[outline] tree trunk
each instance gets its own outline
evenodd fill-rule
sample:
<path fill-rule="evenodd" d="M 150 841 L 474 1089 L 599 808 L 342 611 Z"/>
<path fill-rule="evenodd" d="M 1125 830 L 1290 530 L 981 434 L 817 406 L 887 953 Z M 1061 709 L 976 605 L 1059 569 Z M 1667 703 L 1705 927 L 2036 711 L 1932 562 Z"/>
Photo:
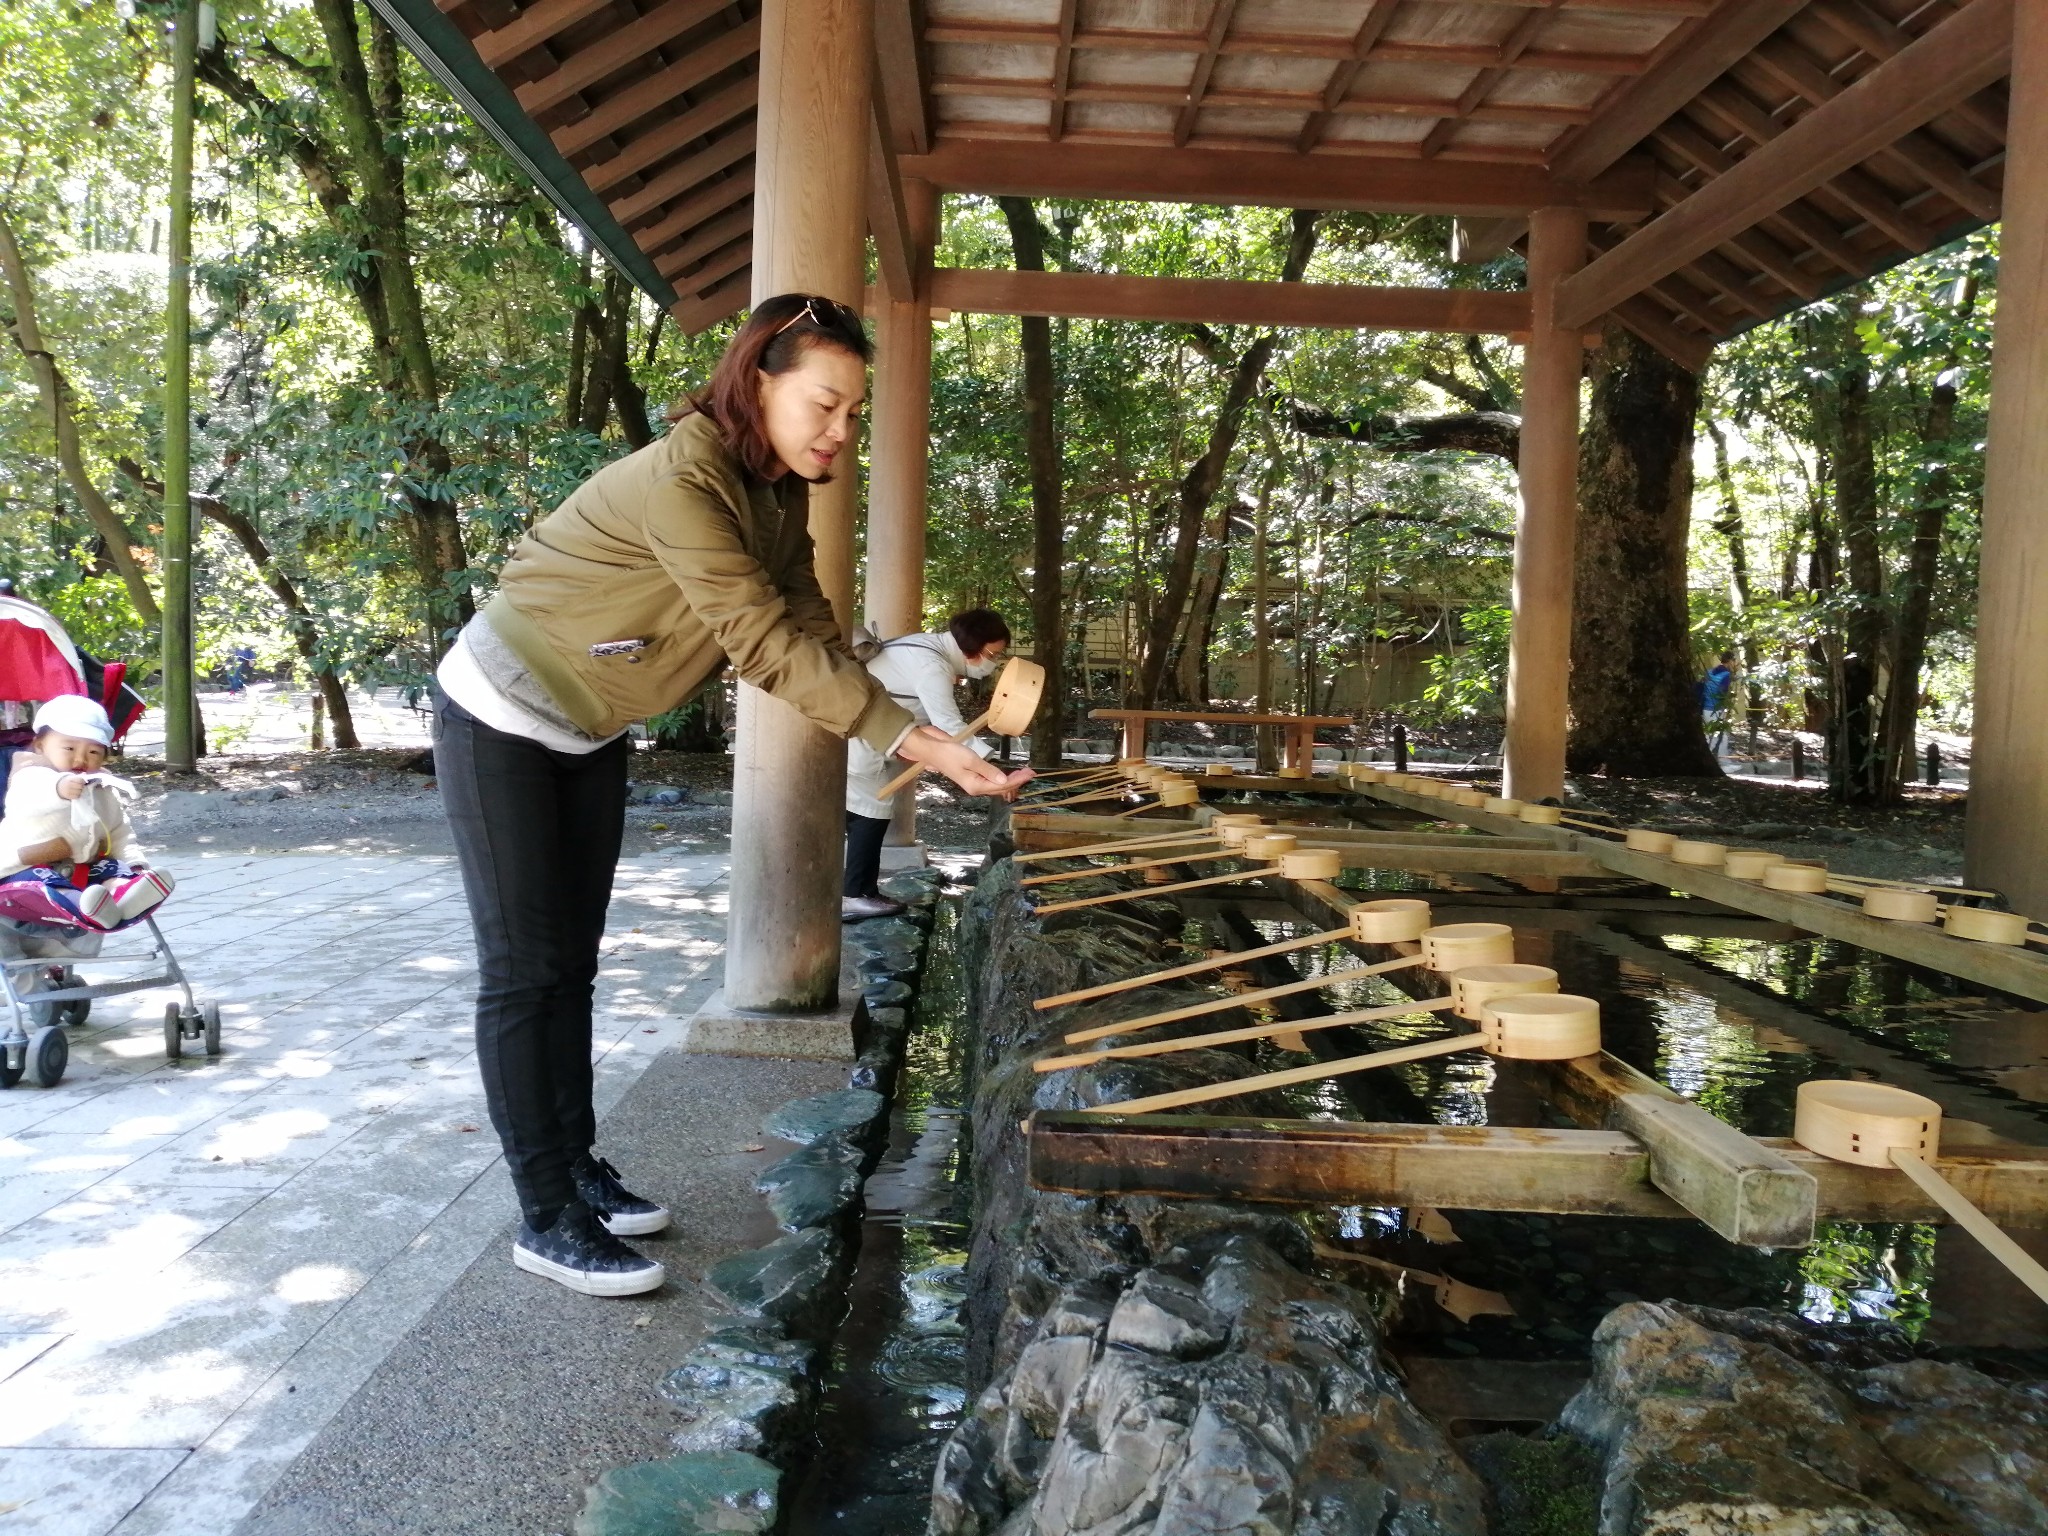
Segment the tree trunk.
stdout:
<path fill-rule="evenodd" d="M 1934 383 L 1921 425 L 1923 471 L 1913 514 L 1913 529 L 1894 622 L 1891 672 L 1882 706 L 1878 746 L 1893 793 L 1912 776 L 1921 683 L 1943 536 L 1954 487 L 1952 438 L 1959 390 L 1958 352 L 1952 348 Z M 1973 272 L 1964 282 L 1958 301 L 1959 323 L 1975 305 L 1979 281 Z"/>
<path fill-rule="evenodd" d="M 1758 678 L 1759 651 L 1747 619 L 1752 605 L 1752 589 L 1747 557 L 1746 534 L 1740 503 L 1735 490 L 1724 431 L 1710 416 L 1705 423 L 1714 447 L 1716 481 L 1721 497 L 1721 512 L 1713 527 L 1725 540 L 1730 569 L 1730 602 L 1741 629 L 1740 640 L 1747 700 L 1745 724 L 1753 739 L 1762 721 L 1764 702 Z"/>
<path fill-rule="evenodd" d="M 588 343 L 591 334 L 590 317 L 593 311 L 588 303 L 579 301 L 573 313 L 562 423 L 567 427 L 574 429 L 581 421 Z M 579 293 L 588 293 L 592 275 L 592 257 L 590 248 L 586 246 L 581 256 Z"/>
<path fill-rule="evenodd" d="M 1269 529 L 1271 500 L 1278 476 L 1278 455 L 1270 461 L 1267 474 L 1262 478 L 1254 516 L 1253 631 L 1255 675 L 1255 711 L 1262 714 L 1273 713 L 1272 689 L 1270 599 L 1271 579 Z M 1273 727 L 1262 725 L 1255 727 L 1255 765 L 1258 772 L 1271 774 L 1280 766 L 1277 733 Z"/>
<path fill-rule="evenodd" d="M 1033 512 L 1033 580 L 1031 599 L 1034 658 L 1045 670 L 1045 688 L 1032 727 L 1031 763 L 1034 768 L 1057 768 L 1061 761 L 1065 697 L 1062 595 L 1062 568 L 1064 559 L 1063 486 L 1055 411 L 1055 381 L 1050 324 L 1046 317 L 1025 315 L 1019 319 L 1026 443 Z M 1045 271 L 1044 234 L 1030 198 L 1005 197 L 998 199 L 1008 224 L 1018 270 Z"/>
<path fill-rule="evenodd" d="M 1869 365 L 1858 333 L 1849 330 L 1844 340 L 1848 353 L 1834 390 L 1837 418 L 1836 511 L 1844 545 L 1849 604 L 1843 627 L 1828 754 L 1830 795 L 1846 804 L 1880 805 L 1897 797 L 1877 742 L 1877 686 L 1885 626 L 1882 555 L 1879 541 L 1877 480 L 1871 411 Z"/>
<path fill-rule="evenodd" d="M 594 435 L 601 435 L 611 410 L 617 372 L 624 359 L 626 319 L 622 277 L 615 269 L 606 268 L 602 307 L 587 321 L 591 334 L 592 355 L 582 399 L 581 429 Z"/>
<path fill-rule="evenodd" d="M 1572 720 L 1566 755 L 1571 770 L 1626 776 L 1720 776 L 1721 770 L 1706 741 L 1694 686 L 1686 580 L 1687 538 L 1693 490 L 1692 459 L 1700 380 L 1619 326 L 1609 326 L 1593 361 L 1591 406 L 1580 447 L 1578 548 L 1575 569 L 1570 695 Z"/>
<path fill-rule="evenodd" d="M 84 464 L 69 384 L 53 354 L 47 350 L 40 329 L 32 281 L 8 216 L 0 210 L 0 266 L 4 266 L 12 310 L 11 333 L 34 375 L 44 410 L 49 414 L 60 470 L 98 532 L 108 560 L 121 577 L 138 619 L 151 628 L 161 623 L 160 610 L 133 553 L 134 537 L 92 480 Z"/>
<path fill-rule="evenodd" d="M 1174 673 L 1175 686 L 1179 699 L 1202 709 L 1211 700 L 1210 655 L 1216 614 L 1222 593 L 1228 583 L 1230 535 L 1233 517 L 1241 508 L 1227 504 L 1218 508 L 1209 530 L 1208 543 L 1180 637 Z"/>
<path fill-rule="evenodd" d="M 1277 345 L 1278 337 L 1270 333 L 1258 338 L 1237 361 L 1211 431 L 1207 449 L 1181 479 L 1173 545 L 1164 583 L 1148 625 L 1135 705 L 1140 708 L 1153 708 L 1168 667 L 1172 645 L 1193 583 L 1203 523 L 1209 506 L 1221 485 L 1243 418 Z M 1299 282 L 1315 248 L 1319 215 L 1313 210 L 1295 210 L 1281 282 Z"/>

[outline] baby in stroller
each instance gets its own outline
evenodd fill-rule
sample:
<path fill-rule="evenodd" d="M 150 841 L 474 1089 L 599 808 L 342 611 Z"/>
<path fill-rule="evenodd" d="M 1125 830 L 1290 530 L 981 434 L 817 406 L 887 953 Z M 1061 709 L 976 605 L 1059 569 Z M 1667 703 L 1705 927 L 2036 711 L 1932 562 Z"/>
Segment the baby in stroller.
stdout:
<path fill-rule="evenodd" d="M 0 823 L 0 917 L 111 932 L 137 921 L 163 901 L 175 885 L 169 874 L 151 869 L 135 841 L 126 806 L 136 793 L 128 782 L 102 771 L 115 732 L 103 706 L 75 693 L 51 698 L 35 711 L 33 750 L 17 754 L 7 785 Z"/>

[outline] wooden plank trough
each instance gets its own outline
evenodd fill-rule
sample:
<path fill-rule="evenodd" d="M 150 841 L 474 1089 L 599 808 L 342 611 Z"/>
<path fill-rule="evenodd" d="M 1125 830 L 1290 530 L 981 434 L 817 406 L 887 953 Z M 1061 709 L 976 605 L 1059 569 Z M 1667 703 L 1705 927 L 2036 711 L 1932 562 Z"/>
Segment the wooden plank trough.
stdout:
<path fill-rule="evenodd" d="M 1029 1177 L 1036 1188 L 1083 1195 L 1116 1193 L 1318 1206 L 1347 1204 L 1697 1219 L 1730 1241 L 1766 1248 L 1805 1246 L 1822 1220 L 1944 1222 L 1944 1209 L 1897 1169 L 1854 1166 L 1808 1151 L 1790 1139 L 1748 1136 L 1604 1050 L 1561 1062 L 1497 1062 L 1496 1071 L 1520 1073 L 1573 1128 L 1485 1127 L 1249 1119 L 1182 1114 L 1038 1113 L 1029 1121 Z M 1919 925 L 1884 922 L 1839 901 L 1779 891 L 1635 850 L 1576 829 L 1545 826 L 1385 785 L 1315 781 L 1382 808 L 1429 819 L 1385 828 L 1315 825 L 1329 813 L 1298 805 L 1271 807 L 1303 845 L 1336 849 L 1344 867 L 1430 874 L 1596 879 L 1619 875 L 1697 899 L 1706 911 L 1747 913 L 1793 931 L 1821 933 L 2026 996 L 2048 1000 L 2048 961 L 2021 949 L 1972 943 Z M 1930 1166 L 1995 1222 L 2048 1227 L 2048 1151 L 1986 1137 L 1989 1144 L 1950 1143 Z M 1123 818 L 1044 811 L 1015 812 L 1012 829 L 1020 849 L 1041 852 L 1086 846 L 1133 831 L 1203 837 L 1217 810 L 1199 805 L 1191 813 Z M 1323 880 L 1274 881 L 1274 893 L 1312 925 L 1343 929 L 1358 898 Z M 1416 970 L 1402 986 L 1420 996 L 1443 983 Z M 1173 845 L 1124 857 L 1173 857 Z M 1272 788 L 1297 795 L 1303 780 L 1283 780 Z"/>

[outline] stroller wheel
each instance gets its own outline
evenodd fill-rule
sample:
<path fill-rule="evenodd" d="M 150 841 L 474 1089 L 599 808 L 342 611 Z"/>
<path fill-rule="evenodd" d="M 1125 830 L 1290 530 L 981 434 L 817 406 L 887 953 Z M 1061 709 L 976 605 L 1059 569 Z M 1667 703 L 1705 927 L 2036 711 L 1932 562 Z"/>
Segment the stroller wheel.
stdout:
<path fill-rule="evenodd" d="M 89 1018 L 91 1010 L 91 999 L 77 999 L 57 1006 L 59 1011 L 58 1023 L 68 1026 L 75 1027 L 84 1025 Z"/>
<path fill-rule="evenodd" d="M 54 1087 L 61 1080 L 68 1062 L 68 1041 L 61 1026 L 49 1025 L 38 1029 L 30 1038 L 27 1063 L 30 1074 L 37 1085 L 46 1088 Z"/>
<path fill-rule="evenodd" d="M 166 1058 L 172 1061 L 180 1060 L 183 1054 L 182 1013 L 180 1004 L 173 1002 L 166 1005 L 163 1028 Z"/>
<path fill-rule="evenodd" d="M 221 1022 L 219 1004 L 214 1002 L 208 1002 L 202 1005 L 201 1013 L 202 1017 L 205 1055 L 211 1057 L 221 1054 Z"/>

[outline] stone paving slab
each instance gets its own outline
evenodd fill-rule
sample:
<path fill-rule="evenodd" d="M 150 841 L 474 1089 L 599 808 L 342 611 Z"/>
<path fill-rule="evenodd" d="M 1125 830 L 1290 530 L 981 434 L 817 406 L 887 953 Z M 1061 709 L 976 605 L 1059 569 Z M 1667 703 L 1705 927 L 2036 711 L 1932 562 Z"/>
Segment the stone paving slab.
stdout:
<path fill-rule="evenodd" d="M 168 1064 L 161 1053 L 165 989 L 96 1002 L 90 1023 L 71 1030 L 72 1066 L 58 1088 L 0 1092 L 0 1528 L 71 1536 L 174 1532 L 217 1536 L 230 1529 L 506 1223 L 513 1205 L 474 1072 L 469 1020 L 475 974 L 467 914 L 451 859 L 430 857 L 224 854 L 179 859 L 179 886 L 161 920 L 199 995 L 221 1002 L 227 1052 Z M 602 1113 L 661 1055 L 710 981 L 723 936 L 723 855 L 652 856 L 621 863 L 599 985 L 597 1092 Z"/>

